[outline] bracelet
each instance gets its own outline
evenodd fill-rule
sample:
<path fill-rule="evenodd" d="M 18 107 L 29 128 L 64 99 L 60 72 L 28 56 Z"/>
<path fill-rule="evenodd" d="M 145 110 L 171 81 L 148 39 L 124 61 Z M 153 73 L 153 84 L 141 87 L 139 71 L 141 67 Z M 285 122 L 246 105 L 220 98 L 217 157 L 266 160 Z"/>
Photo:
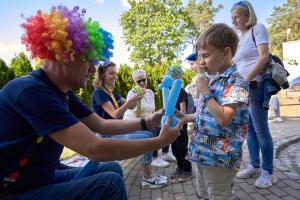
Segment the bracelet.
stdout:
<path fill-rule="evenodd" d="M 145 119 L 143 116 L 140 121 L 140 122 L 142 129 L 143 130 L 147 130 L 148 129 L 146 123 Z"/>

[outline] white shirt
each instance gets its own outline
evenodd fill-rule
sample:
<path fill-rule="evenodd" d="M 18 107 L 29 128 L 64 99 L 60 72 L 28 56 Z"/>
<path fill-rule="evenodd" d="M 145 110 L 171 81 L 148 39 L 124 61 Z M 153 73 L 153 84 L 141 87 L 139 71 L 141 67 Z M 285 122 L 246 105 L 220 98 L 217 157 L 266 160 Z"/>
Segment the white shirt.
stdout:
<path fill-rule="evenodd" d="M 269 38 L 268 33 L 266 27 L 262 24 L 258 24 L 254 26 L 253 27 L 253 32 L 255 39 L 256 45 L 254 42 L 252 35 L 252 28 L 251 28 L 243 35 L 239 34 L 239 43 L 238 48 L 236 54 L 233 59 L 233 62 L 237 65 L 237 69 L 239 73 L 243 76 L 244 80 L 247 75 L 255 66 L 255 65 L 259 58 L 259 55 L 257 50 L 257 46 L 261 44 L 268 44 L 269 42 Z M 262 81 L 262 74 L 258 74 L 252 79 L 258 81 Z"/>
<path fill-rule="evenodd" d="M 141 100 L 141 116 L 144 117 L 151 115 L 155 110 L 155 101 L 154 94 L 151 89 L 147 89 L 146 93 L 144 94 L 142 99 Z M 137 106 L 132 110 L 128 109 L 124 114 L 123 120 L 124 119 L 128 119 L 137 118 L 136 115 Z M 127 100 L 132 97 L 135 93 L 132 89 L 128 92 L 126 99 Z"/>

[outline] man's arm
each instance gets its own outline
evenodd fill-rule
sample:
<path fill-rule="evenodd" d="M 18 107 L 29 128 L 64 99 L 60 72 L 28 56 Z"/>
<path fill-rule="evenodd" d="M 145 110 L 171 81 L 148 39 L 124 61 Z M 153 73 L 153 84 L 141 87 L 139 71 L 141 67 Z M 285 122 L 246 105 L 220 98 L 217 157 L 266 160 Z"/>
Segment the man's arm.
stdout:
<path fill-rule="evenodd" d="M 97 161 L 101 161 L 118 160 L 125 159 L 137 156 L 145 153 L 149 151 L 156 150 L 160 148 L 173 142 L 176 138 L 179 131 L 182 126 L 182 122 L 180 120 L 174 128 L 169 128 L 170 120 L 168 120 L 167 124 L 164 124 L 161 130 L 161 134 L 157 137 L 148 139 L 140 140 L 126 140 L 122 139 L 102 138 L 97 138 L 93 132 L 86 126 L 83 123 L 79 122 L 65 129 L 56 132 L 48 135 L 57 142 L 87 157 L 91 160 Z M 110 127 L 117 126 L 115 125 Z"/>

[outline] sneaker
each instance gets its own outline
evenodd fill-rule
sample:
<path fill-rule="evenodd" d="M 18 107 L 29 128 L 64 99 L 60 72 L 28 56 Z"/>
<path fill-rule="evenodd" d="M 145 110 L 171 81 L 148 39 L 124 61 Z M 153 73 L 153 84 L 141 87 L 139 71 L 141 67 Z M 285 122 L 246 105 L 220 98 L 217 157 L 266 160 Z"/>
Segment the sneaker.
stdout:
<path fill-rule="evenodd" d="M 151 166 L 155 167 L 159 167 L 164 168 L 169 166 L 169 162 L 165 161 L 158 157 L 151 162 Z"/>
<path fill-rule="evenodd" d="M 156 173 L 152 173 L 149 178 L 147 178 L 143 177 L 142 184 L 142 188 L 147 188 L 154 189 L 161 188 L 167 186 L 167 180 L 163 178 L 163 176 L 155 174 Z"/>
<path fill-rule="evenodd" d="M 179 175 L 178 178 L 178 182 L 185 182 L 191 179 L 192 177 L 192 172 L 189 172 L 185 171 Z"/>
<path fill-rule="evenodd" d="M 162 159 L 169 162 L 175 162 L 176 160 L 175 156 L 171 153 L 169 152 L 167 153 L 165 153 L 161 155 L 161 159 Z"/>
<path fill-rule="evenodd" d="M 185 171 L 182 169 L 177 167 L 175 171 L 171 174 L 171 178 L 176 178 L 180 176 L 178 175 L 180 175 Z"/>
<path fill-rule="evenodd" d="M 253 167 L 250 163 L 247 168 L 243 169 L 243 170 L 238 172 L 236 175 L 237 178 L 245 179 L 248 178 L 255 176 L 258 176 L 260 172 L 260 168 L 257 168 Z"/>
<path fill-rule="evenodd" d="M 262 170 L 261 173 L 260 177 L 255 181 L 255 185 L 257 188 L 261 188 L 262 189 L 267 188 L 271 186 L 275 183 L 277 182 L 277 177 L 275 175 L 269 174 L 269 172 L 265 170 Z"/>
<path fill-rule="evenodd" d="M 282 122 L 283 120 L 283 119 L 279 117 L 275 117 L 277 118 L 274 118 L 274 122 Z"/>

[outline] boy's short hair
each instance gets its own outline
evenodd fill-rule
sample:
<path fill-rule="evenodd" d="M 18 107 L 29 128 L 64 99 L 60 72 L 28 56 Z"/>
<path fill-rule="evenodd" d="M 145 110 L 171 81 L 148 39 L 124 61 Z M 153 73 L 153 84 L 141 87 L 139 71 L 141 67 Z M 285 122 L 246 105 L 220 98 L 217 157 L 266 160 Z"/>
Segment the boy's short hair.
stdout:
<path fill-rule="evenodd" d="M 239 40 L 237 35 L 234 30 L 227 25 L 223 23 L 218 23 L 211 26 L 203 32 L 199 38 L 197 40 L 196 44 L 196 48 L 195 48 L 197 52 L 201 49 L 199 48 L 205 48 L 207 44 L 208 45 L 212 45 L 214 48 L 218 49 L 223 50 L 227 47 L 231 48 L 232 56 L 233 57 L 236 53 Z"/>

